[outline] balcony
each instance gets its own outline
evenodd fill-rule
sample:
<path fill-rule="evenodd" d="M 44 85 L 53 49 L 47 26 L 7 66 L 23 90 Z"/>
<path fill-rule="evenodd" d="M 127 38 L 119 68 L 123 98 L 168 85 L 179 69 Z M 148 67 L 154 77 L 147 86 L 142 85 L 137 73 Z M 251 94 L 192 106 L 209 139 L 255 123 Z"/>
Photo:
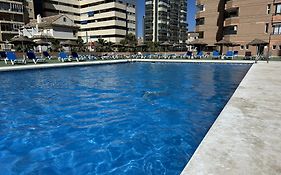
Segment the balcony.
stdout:
<path fill-rule="evenodd" d="M 237 0 L 230 0 L 226 2 L 225 6 L 225 10 L 228 10 L 233 8 L 237 8 L 238 6 L 237 2 L 235 1 Z"/>
<path fill-rule="evenodd" d="M 224 27 L 224 29 L 223 34 L 226 35 L 237 35 L 237 26 L 233 25 L 232 26 L 228 26 Z"/>
<path fill-rule="evenodd" d="M 274 0 L 274 3 L 281 3 L 281 0 Z"/>
<path fill-rule="evenodd" d="M 272 20 L 274 20 L 271 22 L 276 23 L 280 23 L 281 21 L 281 15 L 274 15 Z M 280 1 L 281 1 L 281 0 L 280 0 Z"/>
<path fill-rule="evenodd" d="M 229 26 L 238 25 L 239 23 L 239 17 L 231 17 L 233 18 L 229 18 L 225 19 L 224 24 L 224 26 Z"/>

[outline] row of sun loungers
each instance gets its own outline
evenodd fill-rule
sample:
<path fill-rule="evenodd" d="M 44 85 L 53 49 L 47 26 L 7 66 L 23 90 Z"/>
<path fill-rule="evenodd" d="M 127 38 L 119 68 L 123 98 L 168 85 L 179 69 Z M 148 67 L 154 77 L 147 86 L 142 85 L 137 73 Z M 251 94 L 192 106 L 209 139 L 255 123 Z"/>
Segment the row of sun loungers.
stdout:
<path fill-rule="evenodd" d="M 201 59 L 205 58 L 220 59 L 231 60 L 236 57 L 238 56 L 236 51 L 227 51 L 226 54 L 222 55 L 217 51 L 216 50 L 211 53 L 205 53 L 202 51 L 196 52 L 198 53 L 187 52 L 184 54 L 144 54 L 140 53 L 131 55 L 121 55 L 113 53 L 100 56 L 88 55 L 79 55 L 78 53 L 74 52 L 72 52 L 69 56 L 68 54 L 64 52 L 60 52 L 57 57 L 59 61 L 64 62 L 69 62 L 74 61 L 81 62 L 79 61 L 96 60 L 98 59 L 103 60 L 128 59 Z M 26 53 L 26 55 L 28 59 L 22 58 L 17 58 L 15 52 L 0 52 L 0 59 L 2 58 L 5 62 L 7 65 L 10 61 L 12 65 L 17 64 L 25 64 L 29 61 L 31 61 L 35 64 L 40 63 L 44 63 L 48 61 L 46 60 L 50 60 L 53 59 L 51 55 L 47 52 L 46 51 L 42 52 L 42 56 L 40 57 L 36 56 L 35 52 L 30 51 Z M 246 52 L 245 55 L 244 59 L 249 60 L 255 59 L 254 58 L 251 54 L 251 52 Z"/>
<path fill-rule="evenodd" d="M 30 51 L 26 53 L 27 60 L 26 58 L 18 58 L 15 53 L 16 52 L 0 52 L 0 59 L 4 60 L 7 65 L 10 62 L 12 65 L 17 64 L 25 64 L 29 61 L 31 61 L 35 64 L 40 63 L 44 63 L 48 61 L 46 60 L 51 60 L 52 58 L 52 56 L 47 52 L 43 52 L 41 57 L 36 56 L 34 52 Z M 64 52 L 60 52 L 58 55 L 58 60 L 62 62 L 71 61 L 75 61 L 80 62 L 78 61 L 94 60 L 98 58 L 92 55 L 79 55 L 75 52 L 72 52 L 71 55 L 68 55 L 68 54 Z"/>

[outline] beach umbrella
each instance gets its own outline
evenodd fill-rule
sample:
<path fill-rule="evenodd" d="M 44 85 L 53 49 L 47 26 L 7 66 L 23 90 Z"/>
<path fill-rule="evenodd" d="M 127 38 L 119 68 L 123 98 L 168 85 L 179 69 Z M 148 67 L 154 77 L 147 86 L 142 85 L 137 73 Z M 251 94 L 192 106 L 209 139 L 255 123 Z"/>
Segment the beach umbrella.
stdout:
<path fill-rule="evenodd" d="M 19 35 L 20 36 L 16 36 L 11 39 L 11 43 L 14 44 L 21 44 L 21 45 L 23 49 L 23 56 L 24 54 L 24 50 L 26 49 L 26 45 L 30 44 L 33 45 L 34 43 L 35 42 L 31 39 L 25 36 Z"/>
<path fill-rule="evenodd" d="M 68 40 L 60 42 L 61 45 L 64 46 L 78 46 L 78 43 L 75 41 L 71 40 Z"/>
<path fill-rule="evenodd" d="M 11 39 L 11 43 L 16 44 L 23 44 L 21 45 L 26 44 L 33 44 L 34 43 L 33 40 L 25 36 L 16 36 Z"/>
<path fill-rule="evenodd" d="M 71 40 L 68 40 L 60 42 L 60 46 L 61 45 L 65 47 L 68 47 L 69 51 L 71 51 L 71 48 L 74 47 L 78 46 L 78 43 L 75 41 Z"/>
<path fill-rule="evenodd" d="M 161 47 L 162 45 L 165 49 L 165 53 L 167 49 L 169 46 L 172 46 L 172 44 L 167 41 L 160 44 Z"/>
<path fill-rule="evenodd" d="M 192 45 L 200 49 L 198 50 L 201 51 L 203 47 L 207 46 L 208 44 L 200 40 L 195 40 L 191 42 L 190 41 L 189 45 Z"/>
<path fill-rule="evenodd" d="M 128 44 L 124 45 L 124 47 L 128 48 L 128 51 L 131 51 L 132 50 L 132 48 L 134 48 L 137 47 L 134 44 L 130 44 L 128 43 Z M 130 49 L 131 49 L 131 50 Z"/>
<path fill-rule="evenodd" d="M 136 46 L 138 47 L 143 47 L 148 46 L 144 43 L 141 43 Z"/>
<path fill-rule="evenodd" d="M 136 46 L 142 49 L 140 50 L 143 51 L 143 48 L 147 46 L 145 43 L 141 43 Z"/>
<path fill-rule="evenodd" d="M 205 46 L 208 45 L 208 44 L 200 40 L 195 40 L 191 42 L 190 41 L 190 45 L 196 45 L 194 46 L 199 45 Z"/>
<path fill-rule="evenodd" d="M 50 45 L 50 43 L 42 39 L 38 39 L 40 40 L 36 40 L 35 43 L 36 45 L 41 46 L 46 46 Z"/>
<path fill-rule="evenodd" d="M 160 44 L 162 46 L 171 46 L 172 44 L 167 41 Z"/>
<path fill-rule="evenodd" d="M 264 46 L 270 44 L 267 42 L 259 39 L 256 39 L 252 40 L 252 41 L 248 43 L 248 45 L 255 46 L 263 45 Z"/>
<path fill-rule="evenodd" d="M 119 43 L 115 43 L 111 46 L 117 48 L 119 51 L 119 48 L 123 46 L 123 45 Z"/>
<path fill-rule="evenodd" d="M 43 50 L 42 46 L 49 46 L 50 44 L 50 43 L 42 39 L 37 40 L 35 41 L 35 45 L 39 46 L 39 51 L 42 52 L 42 48 Z"/>
<path fill-rule="evenodd" d="M 120 47 L 123 46 L 119 43 L 115 43 L 111 46 L 116 47 Z"/>
<path fill-rule="evenodd" d="M 269 43 L 260 39 L 255 39 L 253 40 L 247 44 L 249 45 L 258 47 L 257 48 L 257 56 L 256 61 L 261 57 L 261 53 L 262 49 L 261 51 L 262 47 L 263 47 L 269 44 Z"/>
<path fill-rule="evenodd" d="M 175 50 L 179 48 L 180 46 L 180 44 L 176 43 L 175 42 L 172 46 Z"/>
<path fill-rule="evenodd" d="M 130 44 L 126 44 L 125 47 L 129 48 L 133 48 L 134 46 Z"/>
<path fill-rule="evenodd" d="M 221 40 L 216 43 L 215 44 L 215 45 L 224 46 L 230 46 L 233 44 L 231 43 L 233 42 L 229 41 L 223 39 Z"/>
<path fill-rule="evenodd" d="M 223 51 L 223 46 L 229 47 L 233 47 L 232 48 L 236 46 L 237 46 L 241 45 L 237 43 L 234 43 L 230 41 L 223 39 L 214 44 L 217 46 L 220 46 L 221 47 L 220 51 L 222 55 Z"/>
<path fill-rule="evenodd" d="M 39 39 L 45 40 L 49 40 L 54 39 L 54 37 L 50 35 L 44 34 L 40 35 L 35 35 L 31 38 L 34 40 Z"/>

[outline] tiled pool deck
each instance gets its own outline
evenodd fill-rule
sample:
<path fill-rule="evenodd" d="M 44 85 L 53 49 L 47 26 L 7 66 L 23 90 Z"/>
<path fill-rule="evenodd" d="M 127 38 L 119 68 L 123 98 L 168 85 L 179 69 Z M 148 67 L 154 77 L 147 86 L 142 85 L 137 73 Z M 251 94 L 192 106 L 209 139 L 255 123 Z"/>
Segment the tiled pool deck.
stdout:
<path fill-rule="evenodd" d="M 281 86 L 281 62 L 271 62 L 268 64 L 260 61 L 258 64 L 254 64 L 224 109 L 219 116 L 184 170 L 181 175 L 271 175 L 281 174 L 281 94 L 280 90 Z"/>
<path fill-rule="evenodd" d="M 270 175 L 274 175 L 281 174 L 281 94 L 280 90 L 281 86 L 281 62 L 271 62 L 268 64 L 264 62 L 259 62 L 258 64 L 254 64 L 214 124 L 183 171 L 182 175 L 242 175 L 255 175 L 259 174 Z M 111 61 L 102 61 L 73 63 L 47 64 L 37 65 L 17 66 L 1 67 L 0 71 L 18 70 L 40 68 L 46 68 L 70 66 L 78 66 L 100 64 L 124 63 L 132 61 L 153 62 L 174 62 L 207 63 L 253 63 L 253 61 L 192 60 L 191 60 L 115 60 Z"/>

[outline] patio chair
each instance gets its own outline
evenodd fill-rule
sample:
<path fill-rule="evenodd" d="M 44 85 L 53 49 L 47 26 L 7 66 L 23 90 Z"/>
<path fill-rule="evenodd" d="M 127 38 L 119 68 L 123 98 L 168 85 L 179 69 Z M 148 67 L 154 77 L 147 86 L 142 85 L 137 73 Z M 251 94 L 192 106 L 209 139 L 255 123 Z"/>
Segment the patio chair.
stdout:
<path fill-rule="evenodd" d="M 75 52 L 73 52 L 71 53 L 73 60 L 74 58 L 77 62 L 81 61 L 85 61 L 87 59 L 83 56 L 77 54 L 79 53 Z"/>
<path fill-rule="evenodd" d="M 72 61 L 71 56 L 70 58 L 68 54 L 64 52 L 60 52 L 58 58 L 58 60 L 63 62 L 67 61 L 71 62 Z"/>
<path fill-rule="evenodd" d="M 213 51 L 212 55 L 212 59 L 219 59 L 221 57 L 220 53 L 216 50 L 214 51 Z"/>
<path fill-rule="evenodd" d="M 225 54 L 224 59 L 228 60 L 232 60 L 234 57 L 234 52 L 232 51 L 227 51 L 226 56 Z"/>
<path fill-rule="evenodd" d="M 251 60 L 255 57 L 253 57 L 251 52 L 249 51 L 247 52 L 245 52 L 244 60 Z"/>
<path fill-rule="evenodd" d="M 238 55 L 238 51 L 234 51 L 234 57 L 236 57 L 237 59 Z"/>
<path fill-rule="evenodd" d="M 6 52 L 2 51 L 0 53 L 0 60 L 4 60 L 8 57 L 7 56 Z"/>
<path fill-rule="evenodd" d="M 51 60 L 52 58 L 52 57 L 47 51 L 43 51 L 43 57 L 48 59 Z"/>
<path fill-rule="evenodd" d="M 30 51 L 26 53 L 26 54 L 28 58 L 29 59 L 33 61 L 34 63 L 35 64 L 40 63 L 44 63 L 47 61 L 45 59 L 37 57 L 34 53 L 35 52 Z"/>
<path fill-rule="evenodd" d="M 149 59 L 150 55 L 151 54 L 143 54 L 142 57 L 142 59 Z"/>
<path fill-rule="evenodd" d="M 201 51 L 197 52 L 197 54 L 195 55 L 195 59 L 200 59 L 204 57 L 204 55 L 203 51 Z"/>
<path fill-rule="evenodd" d="M 183 56 L 183 58 L 192 59 L 193 55 L 191 51 L 186 52 Z"/>
<path fill-rule="evenodd" d="M 26 59 L 22 58 L 24 59 L 18 59 L 15 53 L 16 52 L 7 52 L 7 58 L 4 60 L 7 65 L 9 60 L 10 61 L 12 65 L 19 63 L 20 64 L 26 64 Z"/>

